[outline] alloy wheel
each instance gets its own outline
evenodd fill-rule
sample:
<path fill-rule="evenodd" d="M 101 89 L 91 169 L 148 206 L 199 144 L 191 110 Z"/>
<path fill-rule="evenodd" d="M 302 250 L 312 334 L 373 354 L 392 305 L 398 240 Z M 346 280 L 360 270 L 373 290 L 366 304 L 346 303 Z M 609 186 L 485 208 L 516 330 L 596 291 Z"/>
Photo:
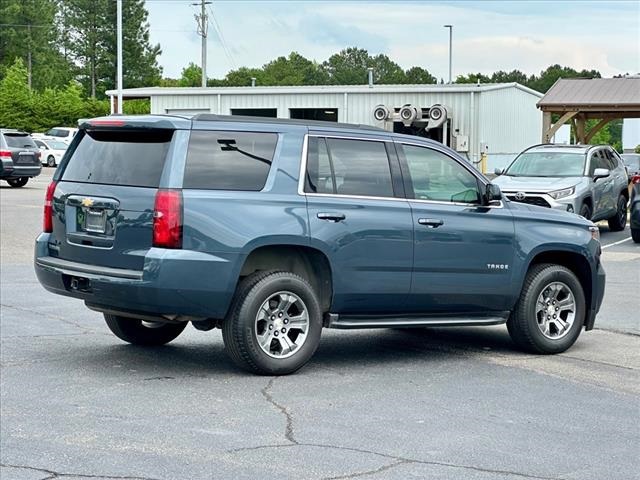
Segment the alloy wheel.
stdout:
<path fill-rule="evenodd" d="M 553 340 L 557 340 L 564 337 L 570 330 L 576 315 L 576 301 L 573 293 L 569 287 L 563 282 L 551 282 L 542 291 L 538 297 L 536 304 L 536 317 L 538 327 L 543 335 L 548 338 Z"/>
<path fill-rule="evenodd" d="M 255 332 L 260 348 L 269 356 L 280 359 L 290 357 L 300 349 L 306 340 L 309 329 L 309 315 L 306 305 L 298 295 L 288 291 L 280 291 L 270 296 L 261 306 L 256 316 L 255 323 Z"/>

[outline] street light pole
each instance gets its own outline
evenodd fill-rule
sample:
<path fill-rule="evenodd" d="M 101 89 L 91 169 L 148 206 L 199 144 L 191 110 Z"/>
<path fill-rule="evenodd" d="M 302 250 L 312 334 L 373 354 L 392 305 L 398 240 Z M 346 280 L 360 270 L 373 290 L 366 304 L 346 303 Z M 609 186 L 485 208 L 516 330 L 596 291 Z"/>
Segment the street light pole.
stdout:
<path fill-rule="evenodd" d="M 449 78 L 448 83 L 451 84 L 452 82 L 452 35 L 453 25 L 444 25 L 444 27 L 449 29 Z"/>
<path fill-rule="evenodd" d="M 118 96 L 116 113 L 122 114 L 123 110 L 122 102 L 123 104 L 122 81 L 123 71 L 122 60 L 123 62 L 122 45 L 123 40 L 122 35 L 122 0 L 117 0 L 117 98 Z"/>

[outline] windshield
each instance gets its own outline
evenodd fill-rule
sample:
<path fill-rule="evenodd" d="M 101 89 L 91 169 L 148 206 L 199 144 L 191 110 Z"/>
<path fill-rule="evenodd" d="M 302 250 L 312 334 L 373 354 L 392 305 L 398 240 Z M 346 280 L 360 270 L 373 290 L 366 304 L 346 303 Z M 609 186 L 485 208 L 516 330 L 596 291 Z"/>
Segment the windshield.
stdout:
<path fill-rule="evenodd" d="M 580 176 L 584 174 L 585 159 L 585 155 L 580 153 L 548 152 L 538 151 L 536 152 L 526 152 L 518 156 L 514 162 L 510 165 L 505 174 L 510 176 L 555 177 L 561 177 Z"/>
<path fill-rule="evenodd" d="M 47 142 L 46 140 L 47 145 L 52 149 L 59 150 L 66 150 L 69 146 L 63 142 L 59 141 L 52 141 L 48 140 Z"/>

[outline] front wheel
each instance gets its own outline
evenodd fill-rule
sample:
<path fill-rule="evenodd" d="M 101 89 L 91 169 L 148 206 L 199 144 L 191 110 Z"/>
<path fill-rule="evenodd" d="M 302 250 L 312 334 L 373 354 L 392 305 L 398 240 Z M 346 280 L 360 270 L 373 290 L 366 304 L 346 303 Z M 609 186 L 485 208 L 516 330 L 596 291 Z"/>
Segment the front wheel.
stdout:
<path fill-rule="evenodd" d="M 313 355 L 319 343 L 322 327 L 322 315 L 317 295 L 309 283 L 301 277 L 289 272 L 258 272 L 245 278 L 238 287 L 229 313 L 223 324 L 223 338 L 225 346 L 232 360 L 241 367 L 254 373 L 266 375 L 282 375 L 292 373 L 302 367 Z"/>
<path fill-rule="evenodd" d="M 520 298 L 507 323 L 508 330 L 513 341 L 522 349 L 529 352 L 544 354 L 561 353 L 573 345 L 581 332 L 585 316 L 585 299 L 582 287 L 574 273 L 565 267 L 553 264 L 540 264 L 531 268 L 526 277 Z"/>
<path fill-rule="evenodd" d="M 10 186 L 15 188 L 19 188 L 22 187 L 27 184 L 28 180 L 28 177 L 21 177 L 17 178 L 9 179 L 7 181 Z"/>
<path fill-rule="evenodd" d="M 104 314 L 105 321 L 109 329 L 119 338 L 124 341 L 135 345 L 150 346 L 156 346 L 163 345 L 170 342 L 179 336 L 186 327 L 187 322 L 173 323 L 149 322 L 133 318 L 124 317 L 108 314 Z"/>
<path fill-rule="evenodd" d="M 608 224 L 611 231 L 621 231 L 625 229 L 627 218 L 627 201 L 625 195 L 620 195 L 618 199 L 616 213 L 614 216 L 608 219 Z"/>
<path fill-rule="evenodd" d="M 640 229 L 631 229 L 631 234 L 632 240 L 636 243 L 640 243 Z"/>
<path fill-rule="evenodd" d="M 590 220 L 592 214 L 591 209 L 589 205 L 585 203 L 581 206 L 580 210 L 579 215 L 588 220 Z"/>

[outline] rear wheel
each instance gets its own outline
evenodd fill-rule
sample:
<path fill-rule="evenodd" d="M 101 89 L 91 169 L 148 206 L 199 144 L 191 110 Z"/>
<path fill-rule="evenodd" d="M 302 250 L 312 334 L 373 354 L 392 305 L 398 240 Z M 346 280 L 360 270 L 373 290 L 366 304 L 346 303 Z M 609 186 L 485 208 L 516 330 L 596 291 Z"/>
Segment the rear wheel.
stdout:
<path fill-rule="evenodd" d="M 520 298 L 507 323 L 508 330 L 513 341 L 522 349 L 529 352 L 545 354 L 561 353 L 569 348 L 577 339 L 583 326 L 585 315 L 585 298 L 581 284 L 573 272 L 563 266 L 551 264 L 540 264 L 531 268 L 527 275 Z"/>
<path fill-rule="evenodd" d="M 608 224 L 611 231 L 621 231 L 625 229 L 627 218 L 627 201 L 625 195 L 620 195 L 618 199 L 616 213 L 615 215 L 608 219 Z"/>
<path fill-rule="evenodd" d="M 241 367 L 252 372 L 265 375 L 282 375 L 291 373 L 302 367 L 313 355 L 319 343 L 322 327 L 322 316 L 318 296 L 306 280 L 292 273 L 286 272 L 259 272 L 245 278 L 238 286 L 231 309 L 223 324 L 223 339 L 227 350 L 233 361 Z"/>
<path fill-rule="evenodd" d="M 124 341 L 135 345 L 154 346 L 163 345 L 170 342 L 179 336 L 186 327 L 187 322 L 175 323 L 149 322 L 133 318 L 124 317 L 108 314 L 104 314 L 105 321 L 110 330 L 119 338 Z"/>
<path fill-rule="evenodd" d="M 28 180 L 28 177 L 21 177 L 17 178 L 9 179 L 7 181 L 10 186 L 15 188 L 19 188 L 22 187 L 27 184 Z"/>
<path fill-rule="evenodd" d="M 589 205 L 585 203 L 581 206 L 579 214 L 581 216 L 588 220 L 590 220 L 592 215 L 591 209 Z"/>
<path fill-rule="evenodd" d="M 51 154 L 47 159 L 47 166 L 52 167 L 56 167 L 56 165 L 55 156 L 54 158 Z"/>

